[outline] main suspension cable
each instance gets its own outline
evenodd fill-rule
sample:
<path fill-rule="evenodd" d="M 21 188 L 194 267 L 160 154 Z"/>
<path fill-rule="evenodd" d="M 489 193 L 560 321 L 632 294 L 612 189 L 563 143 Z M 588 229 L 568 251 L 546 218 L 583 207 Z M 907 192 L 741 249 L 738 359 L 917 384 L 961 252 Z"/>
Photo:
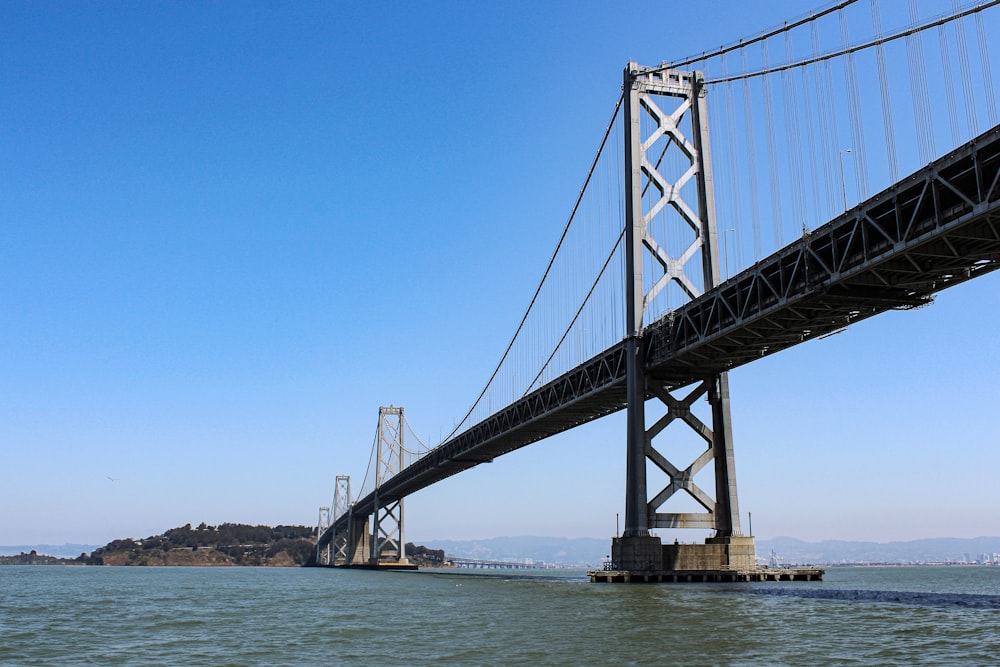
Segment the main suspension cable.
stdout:
<path fill-rule="evenodd" d="M 448 441 L 454 436 L 476 408 L 502 367 L 524 326 L 533 308 L 555 262 L 557 256 L 571 226 L 584 195 L 613 127 L 624 98 L 624 93 L 619 97 L 598 149 L 570 215 L 544 273 L 520 322 L 501 358 L 489 379 L 467 412 L 445 439 L 441 443 Z"/>
<path fill-rule="evenodd" d="M 759 77 L 769 74 L 800 67 L 848 55 L 909 36 L 983 11 L 989 8 L 1000 4 L 1000 0 L 991 0 L 960 12 L 949 14 L 916 26 L 912 26 L 879 38 L 875 38 L 862 43 L 818 56 L 776 66 L 763 68 L 753 71 L 731 76 L 705 80 L 705 85 L 724 83 L 728 81 Z M 661 71 L 667 67 L 644 69 L 639 72 L 644 73 L 655 71 Z"/>

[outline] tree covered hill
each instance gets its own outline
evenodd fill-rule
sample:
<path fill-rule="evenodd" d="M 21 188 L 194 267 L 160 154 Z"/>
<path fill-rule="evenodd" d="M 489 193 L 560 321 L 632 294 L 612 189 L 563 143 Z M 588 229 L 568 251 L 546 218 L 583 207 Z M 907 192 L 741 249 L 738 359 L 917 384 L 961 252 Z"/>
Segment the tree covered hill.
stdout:
<path fill-rule="evenodd" d="M 258 565 L 293 566 L 309 564 L 314 556 L 313 528 L 304 526 L 254 526 L 242 524 L 224 523 L 217 526 L 209 526 L 203 522 L 194 529 L 191 524 L 167 530 L 163 534 L 136 540 L 130 538 L 115 540 L 95 550 L 84 560 L 87 564 L 106 565 Z"/>

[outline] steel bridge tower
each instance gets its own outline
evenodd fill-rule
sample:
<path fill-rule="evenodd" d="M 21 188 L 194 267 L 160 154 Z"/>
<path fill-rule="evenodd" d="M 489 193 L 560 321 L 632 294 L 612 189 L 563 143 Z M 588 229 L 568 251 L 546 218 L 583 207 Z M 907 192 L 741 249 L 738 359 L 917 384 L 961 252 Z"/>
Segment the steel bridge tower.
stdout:
<path fill-rule="evenodd" d="M 332 522 L 336 522 L 339 517 L 349 513 L 352 504 L 350 476 L 344 475 L 337 475 L 335 485 Z M 349 562 L 348 554 L 351 547 L 350 530 L 336 534 L 331 541 L 333 553 L 331 564 L 341 565 Z"/>
<path fill-rule="evenodd" d="M 696 385 L 681 388 L 667 377 L 647 375 L 645 361 L 644 318 L 653 300 L 673 283 L 689 300 L 697 297 L 721 282 L 705 87 L 702 73 L 642 67 L 631 61 L 624 70 L 625 176 L 627 413 L 627 458 L 625 531 L 613 541 L 613 560 L 620 570 L 753 569 L 755 562 L 753 539 L 740 534 L 727 373 L 707 372 Z M 674 423 L 686 425 L 705 441 L 706 449 L 685 467 L 675 465 L 654 444 L 654 438 Z M 716 530 L 704 545 L 664 545 L 648 531 L 659 528 L 695 528 Z M 692 241 L 679 256 L 671 256 L 667 239 L 655 237 L 660 225 L 650 225 L 668 206 L 677 214 L 669 221 Z M 659 512 L 668 499 L 682 491 L 693 497 L 704 512 Z M 650 499 L 647 488 L 647 463 L 651 462 L 669 477 L 670 483 Z M 714 499 L 694 482 L 694 476 L 710 462 L 714 462 Z M 672 183 L 663 165 L 667 151 L 673 151 L 688 168 Z M 711 407 L 711 428 L 691 411 L 693 402 L 705 395 Z M 652 399 L 662 403 L 667 413 L 649 427 L 646 423 L 646 401 Z M 692 181 L 697 193 L 695 202 L 686 202 L 681 195 L 684 186 Z M 644 269 L 648 266 L 649 290 L 645 288 Z M 688 392 L 682 396 L 674 395 L 679 388 Z"/>
<path fill-rule="evenodd" d="M 319 511 L 317 530 L 317 538 L 321 537 L 332 524 L 330 511 L 330 507 L 320 506 Z M 318 565 L 331 565 L 332 553 L 331 545 L 329 543 L 324 547 L 320 547 L 317 543 L 317 548 L 315 556 L 315 560 Z"/>
<path fill-rule="evenodd" d="M 400 564 L 408 563 L 405 552 L 404 531 L 404 500 L 400 498 L 382 505 L 378 496 L 378 490 L 386 480 L 399 473 L 403 469 L 404 449 L 404 411 L 402 407 L 380 407 L 377 440 L 374 515 L 370 560 L 370 564 L 377 564 L 381 561 L 394 561 Z"/>

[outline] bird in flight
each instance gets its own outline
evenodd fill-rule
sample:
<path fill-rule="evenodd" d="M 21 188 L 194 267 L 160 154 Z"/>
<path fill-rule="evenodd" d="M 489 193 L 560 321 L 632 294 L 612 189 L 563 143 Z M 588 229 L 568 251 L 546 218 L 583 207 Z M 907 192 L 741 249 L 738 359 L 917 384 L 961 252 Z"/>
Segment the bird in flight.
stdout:
<path fill-rule="evenodd" d="M 120 479 L 118 478 L 117 478 L 109 476 L 106 475 L 106 478 L 112 482 L 118 481 Z"/>

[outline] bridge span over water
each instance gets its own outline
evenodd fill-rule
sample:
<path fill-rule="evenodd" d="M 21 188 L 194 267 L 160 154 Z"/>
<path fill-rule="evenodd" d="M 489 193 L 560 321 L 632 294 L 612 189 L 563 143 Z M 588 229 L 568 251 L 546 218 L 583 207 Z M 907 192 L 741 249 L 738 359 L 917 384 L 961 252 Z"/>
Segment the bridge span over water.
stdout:
<path fill-rule="evenodd" d="M 498 408 L 469 412 L 459 431 L 403 466 L 403 411 L 397 407 L 380 412 L 374 488 L 354 500 L 339 478 L 333 510 L 322 516 L 316 554 L 326 564 L 345 564 L 403 558 L 403 500 L 406 496 L 494 458 L 620 410 L 628 411 L 625 533 L 613 543 L 613 559 L 624 572 L 753 569 L 753 542 L 740 529 L 729 408 L 727 371 L 890 310 L 918 308 L 930 303 L 937 292 L 1000 268 L 1000 127 L 991 106 L 992 129 L 975 134 L 940 157 L 928 159 L 935 130 L 916 123 L 923 165 L 901 178 L 894 151 L 888 45 L 984 12 L 997 3 L 981 3 L 925 25 L 915 21 L 897 36 L 884 33 L 870 43 L 846 44 L 832 55 L 803 58 L 769 69 L 765 52 L 762 68 L 712 80 L 696 69 L 679 69 L 692 61 L 646 68 L 630 62 L 623 73 L 623 92 L 571 219 L 573 223 L 616 126 L 620 135 L 621 208 L 611 250 L 578 309 L 573 307 L 534 380 L 513 390 Z M 846 153 L 861 153 L 861 112 L 848 105 L 853 148 L 845 151 L 832 130 L 820 98 L 809 113 L 819 118 L 816 133 L 789 132 L 780 161 L 774 154 L 773 122 L 767 125 L 767 170 L 754 159 L 752 108 L 774 111 L 767 77 L 780 77 L 785 105 L 783 123 L 796 125 L 796 90 L 785 73 L 815 66 L 815 74 L 802 73 L 800 96 L 831 88 L 830 61 L 843 58 L 850 103 L 858 102 L 852 56 L 865 48 L 878 52 L 888 185 L 869 196 L 859 180 L 857 203 L 837 211 L 837 193 L 848 203 L 843 164 Z M 616 315 L 593 299 L 616 266 L 624 280 L 610 288 L 624 312 L 624 326 L 598 347 L 577 346 L 576 358 L 558 368 L 550 364 L 583 319 L 593 327 Z M 705 440 L 705 451 L 688 465 L 676 465 L 653 440 L 672 424 L 684 424 Z M 727 112 L 739 95 L 747 102 L 741 133 L 718 141 L 714 125 L 710 150 L 708 93 L 717 94 Z M 811 26 L 848 10 L 848 1 L 697 59 L 696 63 L 754 47 L 803 26 Z M 741 208 L 758 256 L 730 276 L 726 226 Z M 717 532 L 700 550 L 663 545 L 648 531 L 663 528 L 700 528 Z M 725 211 L 716 203 L 721 174 L 732 179 L 745 174 L 761 192 L 744 206 L 727 194 Z M 665 512 L 660 509 L 678 492 L 696 499 L 703 512 Z M 667 474 L 670 483 L 650 497 L 646 483 L 647 465 Z M 714 463 L 714 489 L 701 489 L 694 476 Z M 711 406 L 711 418 L 702 421 L 691 408 L 703 396 Z M 654 400 L 666 413 L 649 427 L 645 409 Z M 759 222 L 766 203 L 777 223 L 765 234 Z M 835 210 L 817 225 L 816 210 L 824 196 Z M 762 81 L 763 106 L 752 104 L 753 87 Z M 756 174 L 769 172 L 770 191 L 759 187 Z M 722 128 L 734 131 L 734 114 L 722 117 Z M 765 237 L 775 248 L 762 254 Z M 991 100 L 993 81 L 983 81 Z M 518 334 L 507 351 L 516 350 Z"/>

